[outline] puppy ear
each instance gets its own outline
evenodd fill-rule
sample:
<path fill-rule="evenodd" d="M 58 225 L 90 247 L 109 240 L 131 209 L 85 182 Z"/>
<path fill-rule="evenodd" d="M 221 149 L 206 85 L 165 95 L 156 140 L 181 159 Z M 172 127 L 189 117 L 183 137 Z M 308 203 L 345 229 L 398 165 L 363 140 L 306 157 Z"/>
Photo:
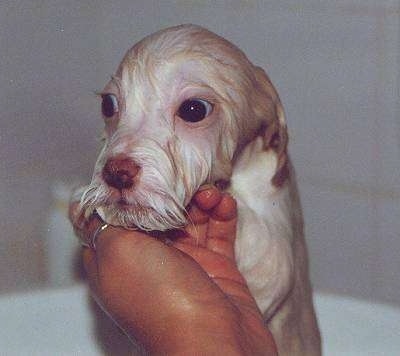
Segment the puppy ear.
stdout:
<path fill-rule="evenodd" d="M 259 100 L 264 101 L 263 107 L 265 108 L 262 119 L 262 125 L 264 130 L 263 137 L 265 150 L 273 150 L 277 156 L 277 164 L 276 171 L 271 181 L 274 186 L 281 187 L 289 177 L 289 161 L 287 148 L 288 146 L 288 134 L 284 110 L 276 90 L 265 72 L 262 68 L 256 67 L 256 76 L 261 96 Z M 265 101 L 269 102 L 265 105 Z"/>

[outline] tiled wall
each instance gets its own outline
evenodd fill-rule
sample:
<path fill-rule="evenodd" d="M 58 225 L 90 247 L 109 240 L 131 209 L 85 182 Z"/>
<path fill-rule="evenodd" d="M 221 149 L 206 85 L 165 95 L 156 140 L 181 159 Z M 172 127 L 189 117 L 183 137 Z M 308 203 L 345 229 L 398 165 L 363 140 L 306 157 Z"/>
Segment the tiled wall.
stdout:
<path fill-rule="evenodd" d="M 97 102 L 92 93 L 103 86 L 128 47 L 145 35 L 165 26 L 191 22 L 205 26 L 238 44 L 252 60 L 265 68 L 278 88 L 286 110 L 291 137 L 291 152 L 297 171 L 304 208 L 313 282 L 318 289 L 400 303 L 400 109 L 399 86 L 400 50 L 399 1 L 380 0 L 316 1 L 280 1 L 273 2 L 250 0 L 214 1 L 208 0 L 138 1 L 59 1 L 16 1 L 0 7 L 1 58 L 0 79 L 1 124 L 0 147 L 1 240 L 0 245 L 0 292 L 45 283 L 50 277 L 48 252 L 54 250 L 46 240 L 51 214 L 51 191 L 54 181 L 88 180 L 98 144 L 95 138 L 101 128 Z"/>

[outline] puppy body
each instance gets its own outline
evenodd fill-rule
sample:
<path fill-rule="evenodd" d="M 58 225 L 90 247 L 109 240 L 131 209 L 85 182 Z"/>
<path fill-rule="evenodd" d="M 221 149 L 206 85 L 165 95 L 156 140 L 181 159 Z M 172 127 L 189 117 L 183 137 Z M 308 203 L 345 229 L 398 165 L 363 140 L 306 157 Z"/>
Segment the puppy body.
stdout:
<path fill-rule="evenodd" d="M 165 230 L 179 228 L 186 224 L 185 208 L 201 184 L 230 181 L 229 190 L 237 200 L 239 213 L 238 234 L 235 249 L 237 262 L 275 338 L 281 355 L 320 355 L 320 345 L 318 329 L 313 308 L 301 214 L 294 176 L 287 153 L 287 132 L 283 110 L 277 93 L 263 70 L 253 65 L 239 49 L 224 39 L 198 26 L 183 25 L 164 30 L 147 37 L 132 48 L 121 62 L 116 74 L 103 91 L 103 97 L 112 95 L 116 105 L 106 118 L 105 144 L 96 164 L 92 181 L 79 197 L 82 211 L 88 217 L 95 209 L 107 223 L 128 227 L 138 227 L 144 230 Z M 199 122 L 187 122 L 178 115 L 186 100 L 199 100 L 212 108 Z"/>
<path fill-rule="evenodd" d="M 264 315 L 264 318 L 276 341 L 280 355 L 320 355 L 320 337 L 312 300 L 312 292 L 308 276 L 307 254 L 303 232 L 303 223 L 293 168 L 289 167 L 290 174 L 285 186 L 278 189 L 264 182 L 270 182 L 276 169 L 276 159 L 274 153 L 264 150 L 261 138 L 257 138 L 246 149 L 234 169 L 230 191 L 238 203 L 238 233 L 235 247 L 236 259 L 240 270 L 245 277 L 251 291 Z"/>

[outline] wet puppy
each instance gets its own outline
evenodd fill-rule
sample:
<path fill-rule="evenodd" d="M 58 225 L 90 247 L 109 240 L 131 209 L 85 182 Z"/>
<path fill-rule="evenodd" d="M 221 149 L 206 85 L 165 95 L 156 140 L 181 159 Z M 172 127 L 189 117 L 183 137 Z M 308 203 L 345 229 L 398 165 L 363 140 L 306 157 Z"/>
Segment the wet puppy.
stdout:
<path fill-rule="evenodd" d="M 92 181 L 82 192 L 79 198 L 82 211 L 88 217 L 95 209 L 107 223 L 128 227 L 136 227 L 147 231 L 177 229 L 187 224 L 185 208 L 198 188 L 205 183 L 224 184 L 237 201 L 239 214 L 238 233 L 235 248 L 236 260 L 275 338 L 281 355 L 320 355 L 320 343 L 308 274 L 306 246 L 303 235 L 302 217 L 294 177 L 287 150 L 288 138 L 284 114 L 278 95 L 266 74 L 261 68 L 254 66 L 240 50 L 228 41 L 198 26 L 182 25 L 158 32 L 145 38 L 128 51 L 115 74 L 102 92 L 102 110 L 105 122 L 104 146 L 97 161 Z"/>

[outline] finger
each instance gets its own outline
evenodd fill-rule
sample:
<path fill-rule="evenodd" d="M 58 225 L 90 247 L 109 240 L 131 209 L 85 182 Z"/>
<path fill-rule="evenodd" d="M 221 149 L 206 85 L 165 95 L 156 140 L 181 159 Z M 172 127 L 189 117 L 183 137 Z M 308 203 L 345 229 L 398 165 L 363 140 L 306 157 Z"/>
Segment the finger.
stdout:
<path fill-rule="evenodd" d="M 220 203 L 213 209 L 212 216 L 209 221 L 208 226 L 206 246 L 209 250 L 220 254 L 234 261 L 235 260 L 234 245 L 236 236 L 237 218 L 237 207 L 236 202 L 229 194 L 224 194 L 221 199 Z"/>
<path fill-rule="evenodd" d="M 211 218 L 209 222 L 207 236 L 209 240 L 213 238 L 220 239 L 229 241 L 232 243 L 235 241 L 236 233 L 237 218 L 226 221 L 221 221 L 212 219 Z"/>
<path fill-rule="evenodd" d="M 188 219 L 190 223 L 195 224 L 203 224 L 207 222 L 209 218 L 209 214 L 203 210 L 202 210 L 195 204 L 191 204 L 188 208 Z"/>
<path fill-rule="evenodd" d="M 230 195 L 226 193 L 225 193 L 221 195 L 221 197 L 219 203 L 214 207 L 212 215 L 215 220 L 219 220 L 223 221 L 230 220 L 236 217 L 237 215 L 237 204 L 233 197 Z"/>
<path fill-rule="evenodd" d="M 91 246 L 93 242 L 92 240 L 96 237 L 96 241 L 102 232 L 103 231 L 98 231 L 98 230 L 104 223 L 101 219 L 97 214 L 92 214 L 89 218 L 85 220 L 85 222 L 82 227 L 78 230 L 78 236 L 86 247 Z"/>
<path fill-rule="evenodd" d="M 208 219 L 209 221 L 210 210 L 220 202 L 222 195 L 216 187 L 211 185 L 206 185 L 201 187 L 194 197 L 191 204 L 188 208 L 188 216 L 189 224 L 184 229 L 185 233 L 184 238 L 184 242 L 199 246 L 205 246 L 206 241 L 207 225 Z"/>
<path fill-rule="evenodd" d="M 213 209 L 212 216 L 209 221 L 209 226 L 207 234 L 209 239 L 219 239 L 231 242 L 233 244 L 236 236 L 237 214 L 237 206 L 236 202 L 233 197 L 228 194 L 223 194 L 220 201 L 218 205 Z"/>
<path fill-rule="evenodd" d="M 195 246 L 203 246 L 203 248 L 206 244 L 208 227 L 207 223 L 203 223 L 205 224 L 191 224 L 187 225 L 184 229 L 185 233 L 184 238 L 180 240 L 185 243 L 189 243 Z"/>
<path fill-rule="evenodd" d="M 245 284 L 246 283 L 243 277 L 238 270 L 235 263 L 230 259 L 224 256 L 204 248 L 194 246 L 177 242 L 174 246 L 194 259 L 204 270 L 211 278 L 219 278 L 231 280 L 236 282 Z"/>
<path fill-rule="evenodd" d="M 222 195 L 222 194 L 215 186 L 211 185 L 206 185 L 201 187 L 200 187 L 198 191 L 195 195 L 193 199 L 194 201 L 200 209 L 205 210 L 209 210 L 213 208 L 220 202 Z"/>
<path fill-rule="evenodd" d="M 195 203 L 190 207 L 189 216 L 193 216 L 192 224 L 185 227 L 185 233 L 184 238 L 176 242 L 188 243 L 196 246 L 205 247 L 234 261 L 234 242 L 236 233 L 237 213 L 237 208 L 236 201 L 228 194 L 219 192 L 219 190 L 212 186 L 205 186 L 196 194 L 194 199 Z M 201 210 L 208 207 L 208 211 Z M 199 204 L 201 208 L 197 207 Z"/>
<path fill-rule="evenodd" d="M 218 238 L 207 238 L 205 247 L 209 250 L 224 256 L 229 259 L 235 262 L 234 245 L 231 241 L 225 240 Z"/>
<path fill-rule="evenodd" d="M 235 259 L 234 245 L 236 236 L 236 232 L 237 218 L 227 221 L 210 220 L 207 234 L 206 247 L 210 250 L 214 252 L 218 253 L 234 261 Z"/>

